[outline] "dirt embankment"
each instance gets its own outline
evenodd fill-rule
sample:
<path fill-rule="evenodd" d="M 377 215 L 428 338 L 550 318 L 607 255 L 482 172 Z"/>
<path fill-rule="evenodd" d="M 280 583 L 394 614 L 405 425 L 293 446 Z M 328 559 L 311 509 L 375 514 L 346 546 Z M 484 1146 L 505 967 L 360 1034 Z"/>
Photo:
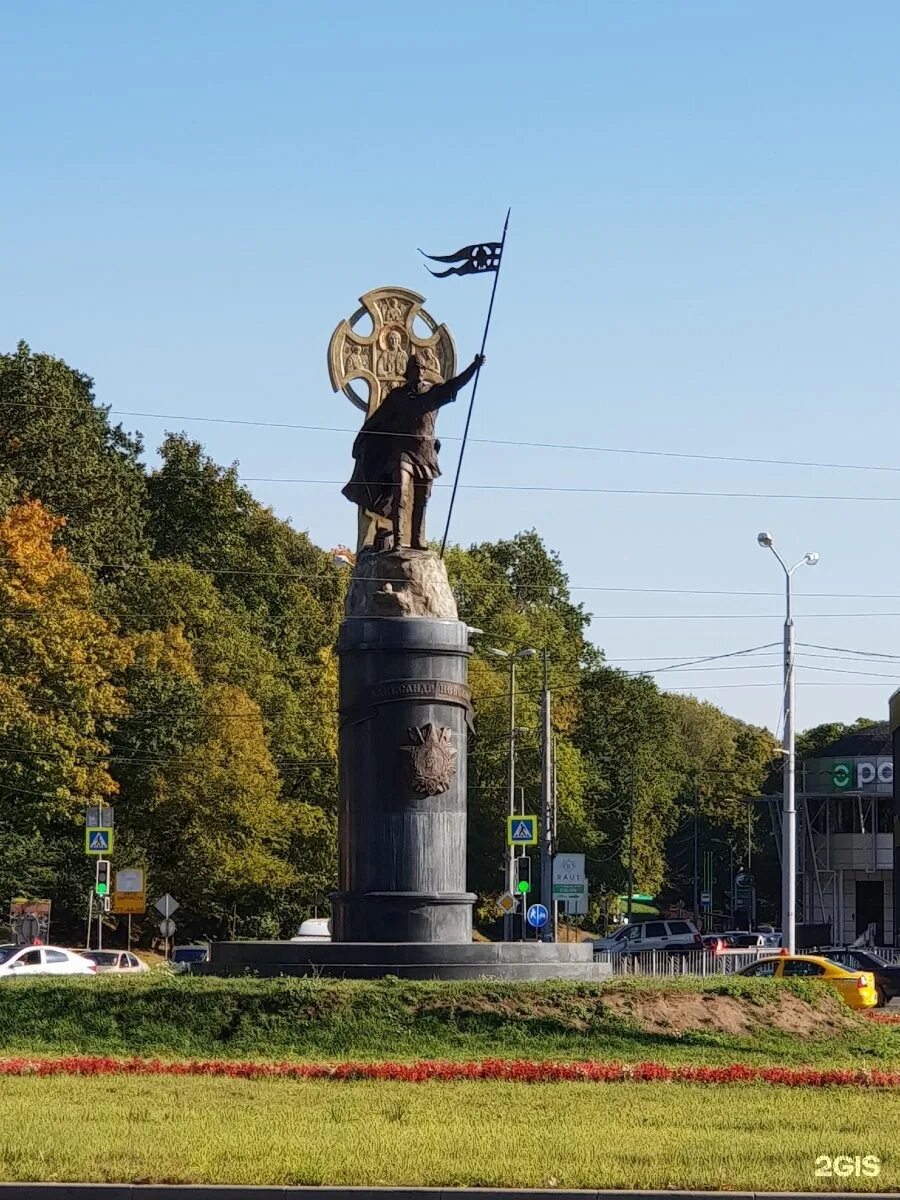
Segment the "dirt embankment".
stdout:
<path fill-rule="evenodd" d="M 822 996 L 820 1003 L 815 1005 L 789 992 L 782 992 L 763 1005 L 736 996 L 706 992 L 654 991 L 617 993 L 613 989 L 602 998 L 612 1012 L 635 1022 L 646 1032 L 680 1034 L 692 1031 L 717 1032 L 738 1037 L 746 1037 L 771 1029 L 801 1037 L 835 1037 L 853 1023 L 853 1015 L 838 997 Z"/>
<path fill-rule="evenodd" d="M 838 1037 L 853 1027 L 857 1019 L 835 994 L 817 987 L 809 999 L 775 985 L 760 996 L 758 988 L 745 995 L 713 985 L 707 988 L 652 984 L 646 987 L 629 981 L 574 992 L 549 990 L 543 993 L 529 988 L 498 993 L 488 989 L 421 996 L 410 1009 L 410 1014 L 442 1019 L 458 1030 L 514 1025 L 557 1034 L 601 1032 L 622 1021 L 646 1033 L 678 1036 L 694 1032 L 718 1033 L 737 1038 L 749 1038 L 774 1031 L 808 1039 Z"/>

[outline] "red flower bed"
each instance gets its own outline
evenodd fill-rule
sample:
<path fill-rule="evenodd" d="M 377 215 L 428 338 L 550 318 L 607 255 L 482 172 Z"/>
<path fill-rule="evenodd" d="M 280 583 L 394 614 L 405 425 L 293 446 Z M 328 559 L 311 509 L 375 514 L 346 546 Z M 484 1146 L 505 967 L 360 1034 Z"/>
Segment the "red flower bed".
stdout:
<path fill-rule="evenodd" d="M 31 1059 L 25 1058 L 0 1059 L 0 1076 L 53 1075 L 97 1076 L 115 1075 L 206 1076 L 246 1079 L 280 1078 L 306 1080 L 377 1080 L 403 1082 L 506 1081 L 529 1083 L 589 1082 L 602 1083 L 631 1082 L 679 1082 L 709 1084 L 762 1083 L 793 1087 L 817 1087 L 838 1086 L 900 1088 L 900 1071 L 777 1067 L 677 1065 L 649 1062 L 629 1064 L 587 1061 L 563 1063 L 516 1060 L 488 1060 L 465 1062 L 427 1060 L 410 1063 L 388 1062 L 377 1063 L 349 1062 L 331 1064 L 206 1061 L 165 1062 L 155 1059 L 74 1056 L 62 1058 Z"/>
<path fill-rule="evenodd" d="M 870 1019 L 876 1022 L 886 1024 L 900 1024 L 900 1013 L 895 1012 L 893 1013 L 870 1011 L 866 1014 Z"/>

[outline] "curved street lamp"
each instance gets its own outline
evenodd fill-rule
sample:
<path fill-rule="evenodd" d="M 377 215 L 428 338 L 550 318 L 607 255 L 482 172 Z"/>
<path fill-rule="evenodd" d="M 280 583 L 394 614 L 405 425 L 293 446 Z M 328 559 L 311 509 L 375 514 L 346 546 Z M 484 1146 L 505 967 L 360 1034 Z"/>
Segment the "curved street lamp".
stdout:
<path fill-rule="evenodd" d="M 819 562 L 819 554 L 812 550 L 789 568 L 777 550 L 771 532 L 760 532 L 756 538 L 760 547 L 771 550 L 784 572 L 786 587 L 786 612 L 784 626 L 784 709 L 783 752 L 785 759 L 783 786 L 782 851 L 782 946 L 792 955 L 796 950 L 796 894 L 797 860 L 795 790 L 795 680 L 794 631 L 791 584 L 794 572 L 803 565 L 814 566 Z"/>

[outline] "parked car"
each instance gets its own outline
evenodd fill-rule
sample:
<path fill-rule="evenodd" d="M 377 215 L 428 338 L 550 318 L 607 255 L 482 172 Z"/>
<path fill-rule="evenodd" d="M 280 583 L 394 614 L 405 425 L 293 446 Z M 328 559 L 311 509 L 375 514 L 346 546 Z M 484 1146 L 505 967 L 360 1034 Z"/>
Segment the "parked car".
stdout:
<path fill-rule="evenodd" d="M 782 954 L 777 957 L 763 958 L 737 973 L 742 976 L 780 978 L 808 978 L 821 980 L 836 990 L 848 1006 L 854 1009 L 864 1009 L 875 1007 L 878 1001 L 874 978 L 871 973 L 851 970 L 840 965 L 823 956 L 815 955 L 792 955 Z"/>
<path fill-rule="evenodd" d="M 83 957 L 95 964 L 99 973 L 118 972 L 136 973 L 149 971 L 148 965 L 134 954 L 130 952 L 118 950 L 99 950 L 89 951 L 80 952 Z"/>
<path fill-rule="evenodd" d="M 702 939 L 703 947 L 713 953 L 720 954 L 731 948 L 733 944 L 730 939 L 730 935 L 726 933 L 720 933 L 716 934 L 706 934 L 702 935 Z"/>
<path fill-rule="evenodd" d="M 16 977 L 34 975 L 84 975 L 95 974 L 97 969 L 96 965 L 72 950 L 54 946 L 22 946 L 7 944 L 0 946 L 0 977 Z"/>
<path fill-rule="evenodd" d="M 180 945 L 173 948 L 170 962 L 174 970 L 180 973 L 188 971 L 191 965 L 208 961 L 209 957 L 209 945 Z"/>
<path fill-rule="evenodd" d="M 651 920 L 622 927 L 615 934 L 594 943 L 594 950 L 606 950 L 613 954 L 625 953 L 632 954 L 650 950 L 662 950 L 682 953 L 703 947 L 703 939 L 695 924 L 689 920 L 670 919 L 666 920 Z"/>
<path fill-rule="evenodd" d="M 730 931 L 723 935 L 727 938 L 731 947 L 744 949 L 751 948 L 763 948 L 768 944 L 765 935 L 760 932 L 752 931 Z"/>
<path fill-rule="evenodd" d="M 879 1006 L 883 1006 L 900 995 L 900 964 L 892 964 L 872 951 L 860 949 L 825 951 L 824 956 L 850 970 L 873 974 Z"/>
<path fill-rule="evenodd" d="M 293 942 L 331 942 L 331 920 L 320 918 L 311 918 L 303 921 L 300 926 L 296 935 L 289 940 Z"/>

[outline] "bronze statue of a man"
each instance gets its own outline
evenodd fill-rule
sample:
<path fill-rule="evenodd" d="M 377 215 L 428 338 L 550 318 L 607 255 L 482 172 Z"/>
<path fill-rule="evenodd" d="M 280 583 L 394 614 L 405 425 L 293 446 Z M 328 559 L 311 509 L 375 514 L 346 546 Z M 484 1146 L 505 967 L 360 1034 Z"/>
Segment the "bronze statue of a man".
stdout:
<path fill-rule="evenodd" d="M 440 407 L 455 400 L 459 390 L 469 382 L 485 359 L 477 354 L 472 363 L 459 375 L 443 384 L 431 384 L 422 379 L 420 362 L 412 355 L 406 365 L 405 382 L 391 391 L 378 408 L 365 422 L 355 440 L 353 448 L 355 463 L 353 476 L 342 492 L 351 502 L 392 521 L 392 549 L 403 547 L 403 532 L 408 522 L 410 533 L 409 547 L 426 550 L 424 516 L 433 481 L 440 475 L 437 456 L 441 446 L 435 435 L 436 412 Z M 376 549 L 384 549 L 383 544 L 376 544 Z"/>

